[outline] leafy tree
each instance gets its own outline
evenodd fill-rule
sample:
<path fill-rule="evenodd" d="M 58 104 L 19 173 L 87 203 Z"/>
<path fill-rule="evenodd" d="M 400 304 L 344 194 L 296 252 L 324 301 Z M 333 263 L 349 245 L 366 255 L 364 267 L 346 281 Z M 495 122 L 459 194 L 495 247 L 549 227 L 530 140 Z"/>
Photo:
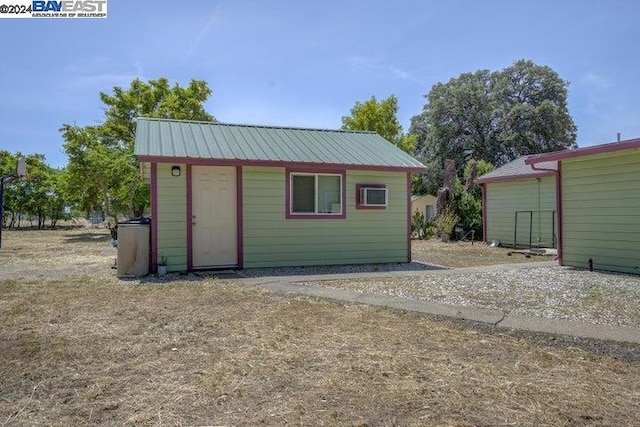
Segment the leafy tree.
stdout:
<path fill-rule="evenodd" d="M 480 200 L 481 196 L 481 189 L 479 185 L 475 183 L 475 179 L 492 171 L 495 169 L 492 164 L 483 160 L 470 160 L 465 164 L 463 176 L 465 186 L 464 190 Z"/>
<path fill-rule="evenodd" d="M 433 160 L 422 158 L 418 158 L 426 167 L 426 172 L 421 174 L 412 174 L 412 193 L 420 195 L 427 194 L 436 195 L 444 180 L 444 171 L 443 166 L 437 159 Z"/>
<path fill-rule="evenodd" d="M 105 106 L 105 120 L 101 125 L 80 127 L 73 125 L 65 124 L 61 129 L 65 142 L 64 149 L 69 158 L 68 167 L 68 190 L 76 204 L 84 211 L 88 213 L 101 206 L 108 215 L 117 218 L 117 214 L 127 212 L 133 216 L 141 216 L 149 202 L 149 188 L 140 178 L 139 165 L 133 153 L 135 137 L 135 118 L 140 117 L 149 117 L 214 121 L 214 117 L 206 112 L 203 105 L 211 93 L 206 82 L 201 80 L 191 80 L 187 88 L 178 85 L 170 86 L 166 77 L 144 82 L 136 78 L 127 89 L 115 86 L 111 94 L 101 93 L 100 97 Z"/>
<path fill-rule="evenodd" d="M 70 215 L 66 211 L 68 204 L 66 193 L 67 195 L 68 175 L 66 169 L 54 169 L 52 168 L 46 182 L 48 190 L 47 194 L 46 211 L 46 215 L 50 220 L 52 227 L 55 227 L 59 219 L 69 219 Z"/>
<path fill-rule="evenodd" d="M 351 110 L 351 116 L 342 116 L 342 129 L 349 130 L 374 131 L 392 143 L 408 153 L 413 153 L 417 136 L 413 135 L 405 134 L 397 118 L 398 106 L 398 102 L 395 95 L 391 95 L 386 99 L 379 102 L 374 95 L 368 100 L 363 103 L 357 102 Z"/>
<path fill-rule="evenodd" d="M 63 216 L 66 202 L 63 189 L 59 182 L 64 173 L 64 170 L 55 169 L 46 164 L 44 154 L 33 154 L 25 156 L 19 153 L 13 155 L 5 151 L 0 153 L 0 172 L 4 175 L 14 174 L 18 158 L 24 158 L 27 165 L 28 179 L 15 180 L 5 187 L 4 204 L 4 212 L 3 225 L 10 227 L 20 224 L 22 217 L 26 215 L 31 220 L 36 219 L 38 228 L 44 228 L 47 219 L 51 220 L 51 225 L 55 226 L 57 220 Z"/>
<path fill-rule="evenodd" d="M 541 153 L 575 147 L 576 127 L 567 109 L 567 82 L 561 79 L 550 67 L 537 65 L 530 61 L 521 60 L 500 71 L 479 70 L 473 73 L 465 73 L 444 83 L 436 83 L 426 97 L 427 101 L 421 114 L 414 116 L 411 121 L 410 133 L 417 136 L 415 154 L 429 159 L 430 167 L 441 169 L 445 159 L 454 159 L 460 177 L 465 163 L 469 159 L 483 160 L 498 166 L 524 155 Z M 425 187 L 437 187 L 440 183 L 428 182 Z M 431 172 L 436 178 L 440 172 Z"/>
<path fill-rule="evenodd" d="M 530 61 L 520 60 L 504 70 L 493 74 L 493 92 L 499 109 L 493 114 L 499 125 L 497 138 L 502 148 L 493 160 L 484 159 L 498 166 L 524 155 L 556 151 L 576 147 L 576 126 L 568 112 L 567 101 L 567 90 L 568 82 L 562 80 L 554 70 L 547 66 L 539 66 Z"/>
<path fill-rule="evenodd" d="M 478 161 L 470 160 L 465 165 L 464 169 L 463 180 L 457 179 L 456 182 L 453 197 L 453 203 L 460 217 L 460 223 L 465 231 L 474 230 L 476 239 L 482 239 L 482 198 L 480 186 L 474 183 L 476 177 L 480 176 L 492 171 L 495 168 L 491 164 L 482 160 Z"/>
<path fill-rule="evenodd" d="M 106 107 L 104 124 L 102 125 L 106 130 L 105 134 L 111 138 L 111 144 L 133 149 L 135 137 L 135 118 L 140 117 L 149 117 L 171 119 L 214 121 L 214 117 L 206 112 L 203 105 L 212 92 L 205 81 L 192 79 L 186 88 L 181 87 L 177 84 L 171 87 L 167 78 L 161 78 L 144 83 L 139 79 L 135 79 L 127 90 L 114 86 L 112 94 L 100 93 L 100 98 Z"/>

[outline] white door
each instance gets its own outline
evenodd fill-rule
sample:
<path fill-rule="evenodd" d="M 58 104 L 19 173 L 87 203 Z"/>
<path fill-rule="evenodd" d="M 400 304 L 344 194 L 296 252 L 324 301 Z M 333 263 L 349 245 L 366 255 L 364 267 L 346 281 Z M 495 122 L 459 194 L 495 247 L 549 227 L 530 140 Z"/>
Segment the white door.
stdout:
<path fill-rule="evenodd" d="M 192 208 L 193 268 L 237 266 L 237 216 L 236 167 L 193 166 L 192 171 Z"/>

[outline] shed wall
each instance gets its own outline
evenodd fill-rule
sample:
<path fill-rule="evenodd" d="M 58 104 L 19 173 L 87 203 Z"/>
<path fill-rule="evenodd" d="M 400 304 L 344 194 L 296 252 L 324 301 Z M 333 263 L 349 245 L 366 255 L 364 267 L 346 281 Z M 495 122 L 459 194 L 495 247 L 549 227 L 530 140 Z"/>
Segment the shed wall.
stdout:
<path fill-rule="evenodd" d="M 586 268 L 590 257 L 596 269 L 634 273 L 640 273 L 640 148 L 613 153 L 562 160 L 563 229 L 563 264 L 571 266 Z"/>
<path fill-rule="evenodd" d="M 426 220 L 432 220 L 436 215 L 436 197 L 432 195 L 425 195 L 416 199 L 411 202 L 411 215 L 417 210 L 421 212 L 425 217 Z"/>
<path fill-rule="evenodd" d="M 285 168 L 243 167 L 243 228 L 244 268 L 280 266 L 320 265 L 338 264 L 406 262 L 408 257 L 406 173 L 346 171 L 346 219 L 285 219 Z M 388 206 L 383 210 L 356 210 L 355 205 L 355 184 L 385 184 L 388 189 Z"/>
<path fill-rule="evenodd" d="M 180 165 L 182 173 L 178 178 L 171 175 L 171 168 L 174 164 L 157 164 L 157 171 L 158 211 L 155 217 L 157 222 L 157 232 L 158 262 L 162 255 L 168 259 L 167 271 L 182 271 L 187 269 L 187 226 L 186 222 L 187 212 L 186 183 L 186 165 Z"/>
<path fill-rule="evenodd" d="M 532 247 L 554 247 L 554 230 L 557 230 L 555 216 L 553 212 L 556 208 L 555 177 L 545 177 L 537 179 L 533 178 L 500 182 L 487 183 L 485 188 L 487 193 L 486 200 L 487 204 L 486 208 L 487 234 L 485 238 L 488 242 L 498 239 L 502 244 L 513 246 L 514 242 L 514 231 L 516 226 L 515 215 L 516 211 L 521 211 L 518 215 L 517 243 L 519 247 L 529 247 L 530 228 Z M 532 217 L 527 213 L 522 211 L 533 211 Z"/>

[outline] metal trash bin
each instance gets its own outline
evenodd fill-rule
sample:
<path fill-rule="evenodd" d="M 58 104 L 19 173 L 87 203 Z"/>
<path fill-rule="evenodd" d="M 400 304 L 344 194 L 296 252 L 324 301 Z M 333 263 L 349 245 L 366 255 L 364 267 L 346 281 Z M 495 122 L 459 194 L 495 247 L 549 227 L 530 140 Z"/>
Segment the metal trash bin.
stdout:
<path fill-rule="evenodd" d="M 128 277 L 143 276 L 149 274 L 150 258 L 150 220 L 147 218 L 129 220 L 118 223 L 117 274 L 118 277 Z"/>

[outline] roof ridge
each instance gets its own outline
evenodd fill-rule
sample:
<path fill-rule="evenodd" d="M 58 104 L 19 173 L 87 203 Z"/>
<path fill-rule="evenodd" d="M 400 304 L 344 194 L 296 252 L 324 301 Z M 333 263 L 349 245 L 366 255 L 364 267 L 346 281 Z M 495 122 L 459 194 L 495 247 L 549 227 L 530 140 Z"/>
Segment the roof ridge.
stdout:
<path fill-rule="evenodd" d="M 201 124 L 222 126 L 241 127 L 255 128 L 272 129 L 295 130 L 309 131 L 326 132 L 356 133 L 371 134 L 378 134 L 374 131 L 351 130 L 339 129 L 313 128 L 307 127 L 284 126 L 274 125 L 257 125 L 237 123 L 228 123 L 216 121 L 193 120 L 179 119 L 172 119 L 140 116 L 135 119 L 140 120 L 160 121 L 169 122 L 186 123 Z"/>

